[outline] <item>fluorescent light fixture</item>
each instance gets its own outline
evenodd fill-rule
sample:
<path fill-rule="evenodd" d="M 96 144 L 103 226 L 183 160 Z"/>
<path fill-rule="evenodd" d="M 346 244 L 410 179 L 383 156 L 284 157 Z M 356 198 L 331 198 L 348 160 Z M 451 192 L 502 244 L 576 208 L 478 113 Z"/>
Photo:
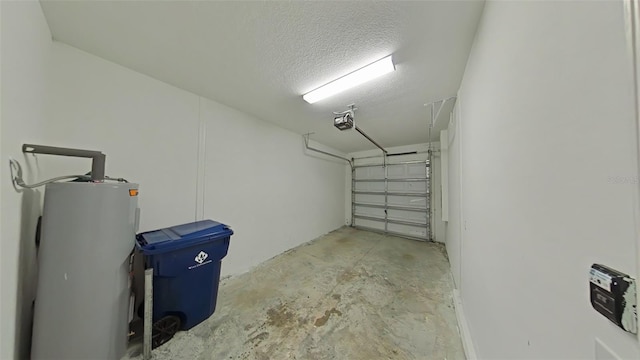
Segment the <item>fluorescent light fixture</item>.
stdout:
<path fill-rule="evenodd" d="M 392 61 L 392 56 L 390 55 L 351 73 L 330 82 L 302 96 L 304 100 L 311 104 L 341 92 L 361 84 L 385 74 L 394 71 L 395 67 Z"/>

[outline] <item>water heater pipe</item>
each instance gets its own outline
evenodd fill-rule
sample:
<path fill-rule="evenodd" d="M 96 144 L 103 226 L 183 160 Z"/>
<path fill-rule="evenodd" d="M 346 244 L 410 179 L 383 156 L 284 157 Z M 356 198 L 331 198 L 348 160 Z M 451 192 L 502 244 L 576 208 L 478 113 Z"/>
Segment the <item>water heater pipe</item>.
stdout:
<path fill-rule="evenodd" d="M 91 180 L 95 182 L 102 182 L 105 178 L 105 167 L 106 155 L 99 151 L 83 150 L 79 149 L 65 148 L 28 144 L 24 144 L 21 150 L 25 153 L 42 154 L 88 158 L 92 158 Z"/>

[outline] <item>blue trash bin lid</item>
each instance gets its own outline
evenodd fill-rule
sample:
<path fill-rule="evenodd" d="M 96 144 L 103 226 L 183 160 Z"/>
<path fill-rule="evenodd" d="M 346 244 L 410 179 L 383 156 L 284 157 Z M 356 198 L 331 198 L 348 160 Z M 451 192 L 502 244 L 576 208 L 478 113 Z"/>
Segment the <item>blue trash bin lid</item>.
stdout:
<path fill-rule="evenodd" d="M 203 242 L 212 241 L 232 236 L 233 232 L 227 225 L 211 220 L 200 221 L 189 223 L 152 231 L 141 233 L 137 235 L 136 240 L 137 246 L 146 254 L 157 254 L 195 245 Z"/>

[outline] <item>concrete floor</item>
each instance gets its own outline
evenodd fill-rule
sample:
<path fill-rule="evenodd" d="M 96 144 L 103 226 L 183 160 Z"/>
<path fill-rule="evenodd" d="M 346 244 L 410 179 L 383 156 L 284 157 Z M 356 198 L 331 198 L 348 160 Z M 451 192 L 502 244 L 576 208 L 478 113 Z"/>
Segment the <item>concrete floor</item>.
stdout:
<path fill-rule="evenodd" d="M 153 351 L 153 359 L 465 359 L 453 308 L 451 274 L 443 245 L 415 241 L 347 228 L 343 228 L 284 253 L 260 265 L 248 273 L 221 281 L 216 313 L 210 318 L 189 331 L 178 333 L 173 339 Z M 140 358 L 140 347 L 131 349 L 127 358 Z"/>

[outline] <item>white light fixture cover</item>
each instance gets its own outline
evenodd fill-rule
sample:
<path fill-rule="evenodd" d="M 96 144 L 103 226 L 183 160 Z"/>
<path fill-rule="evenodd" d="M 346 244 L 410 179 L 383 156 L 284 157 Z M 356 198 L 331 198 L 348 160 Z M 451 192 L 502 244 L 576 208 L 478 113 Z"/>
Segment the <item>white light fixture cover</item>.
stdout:
<path fill-rule="evenodd" d="M 324 85 L 302 96 L 304 100 L 311 104 L 351 88 L 395 70 L 391 55 L 388 56 L 351 73 L 339 78 Z"/>

